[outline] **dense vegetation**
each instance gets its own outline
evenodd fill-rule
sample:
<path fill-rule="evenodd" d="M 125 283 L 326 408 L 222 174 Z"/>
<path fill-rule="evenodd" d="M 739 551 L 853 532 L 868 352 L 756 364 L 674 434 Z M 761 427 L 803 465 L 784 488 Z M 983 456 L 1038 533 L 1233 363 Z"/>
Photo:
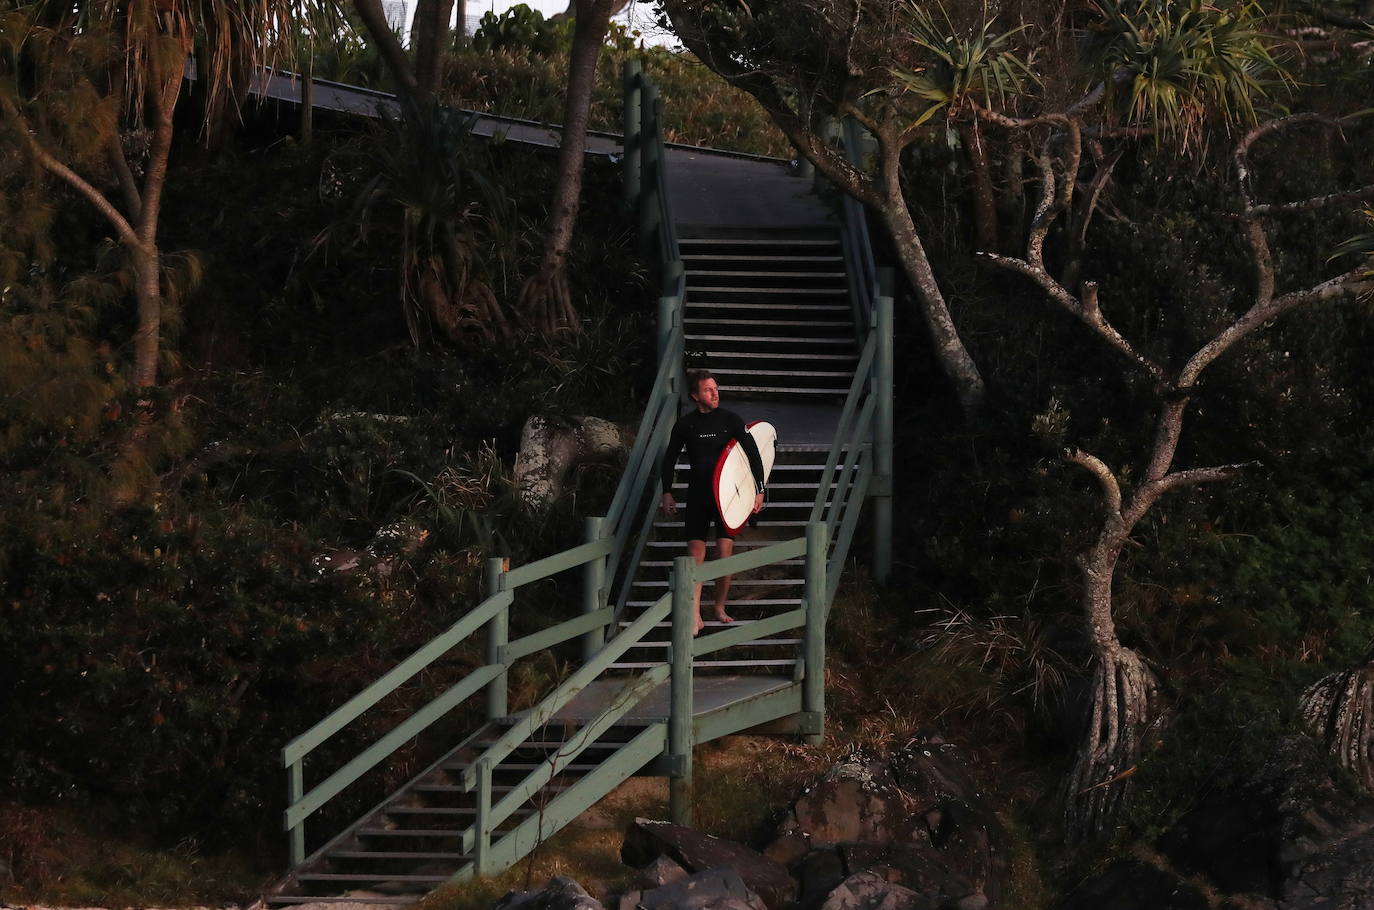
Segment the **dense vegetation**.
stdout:
<path fill-rule="evenodd" d="M 130 266 L 77 195 L 33 168 L 9 130 L 0 135 L 0 705 L 10 735 L 0 741 L 0 855 L 24 888 L 56 888 L 53 841 L 72 814 L 194 854 L 199 845 L 262 843 L 248 870 L 175 885 L 221 897 L 279 861 L 280 746 L 471 604 L 484 555 L 526 558 L 567 543 L 617 480 L 615 465 L 588 465 L 554 512 L 535 521 L 514 508 L 508 475 L 522 421 L 537 410 L 630 419 L 645 378 L 653 277 L 635 256 L 632 226 L 618 212 L 614 168 L 594 164 L 573 262 L 582 331 L 545 338 L 513 321 L 512 337 L 445 340 L 401 301 L 407 221 L 428 202 L 389 128 L 323 123 L 308 146 L 278 136 L 295 125 L 258 111 L 231 146 L 203 150 L 189 111 L 173 159 L 160 238 L 167 256 L 159 414 L 139 462 L 155 493 L 139 505 L 116 505 L 114 467 L 132 424 Z M 952 129 L 905 151 L 902 184 L 963 338 L 988 384 L 987 419 L 965 423 L 917 318 L 899 323 L 898 579 L 886 593 L 856 581 L 835 610 L 835 742 L 938 725 L 980 749 L 1021 826 L 1054 832 L 1052 792 L 1074 743 L 1089 651 L 1079 615 L 1075 557 L 1096 529 L 1098 504 L 1087 480 L 1057 457 L 1070 444 L 1130 466 L 1150 439 L 1154 389 L 1125 376 L 1110 353 L 1022 281 L 988 269 L 972 256 L 976 203 L 965 147 Z M 1365 361 L 1374 339 L 1368 302 L 1325 305 L 1271 328 L 1209 372 L 1182 450 L 1189 464 L 1248 463 L 1238 479 L 1166 499 L 1138 529 L 1117 573 L 1117 633 L 1166 679 L 1173 726 L 1134 776 L 1137 797 L 1113 847 L 1164 827 L 1205 790 L 1246 772 L 1276 734 L 1293 732 L 1296 693 L 1323 673 L 1364 661 L 1374 640 L 1369 513 L 1374 504 L 1374 383 Z M 1146 140 L 1124 151 L 1080 263 L 1139 346 L 1166 360 L 1184 353 L 1250 290 L 1235 226 L 1226 134 L 1188 158 Z M 456 230 L 478 279 L 508 313 L 533 262 L 548 188 L 548 159 L 459 139 Z M 616 34 L 603 52 L 592 123 L 613 129 L 619 118 L 618 62 L 637 54 L 662 88 L 672 137 L 790 156 L 760 113 L 690 60 Z M 442 96 L 461 104 L 554 121 L 569 35 L 521 13 L 451 54 Z M 1343 138 L 1301 131 L 1257 153 L 1258 196 L 1289 200 L 1368 181 L 1371 126 L 1357 122 Z M 1284 215 L 1276 268 L 1283 283 L 1321 273 L 1338 244 L 1363 228 L 1355 208 Z M 1309 66 L 1292 107 L 1321 109 L 1324 91 L 1374 98 L 1368 60 L 1340 54 Z M 386 87 L 386 75 L 364 44 L 335 46 L 320 73 Z M 154 875 L 132 858 L 105 893 Z M 457 654 L 442 672 L 459 676 L 477 656 Z M 403 778 L 419 752 L 386 773 Z M 357 729 L 339 750 L 371 738 Z"/>

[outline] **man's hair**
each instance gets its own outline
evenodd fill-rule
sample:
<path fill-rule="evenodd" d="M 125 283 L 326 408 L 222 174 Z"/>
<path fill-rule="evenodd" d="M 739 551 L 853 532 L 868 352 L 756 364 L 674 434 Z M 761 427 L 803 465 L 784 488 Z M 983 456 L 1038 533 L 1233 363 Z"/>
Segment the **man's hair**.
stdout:
<path fill-rule="evenodd" d="M 688 390 L 691 395 L 699 394 L 701 383 L 714 378 L 709 369 L 701 368 L 688 370 L 686 376 L 688 383 Z"/>

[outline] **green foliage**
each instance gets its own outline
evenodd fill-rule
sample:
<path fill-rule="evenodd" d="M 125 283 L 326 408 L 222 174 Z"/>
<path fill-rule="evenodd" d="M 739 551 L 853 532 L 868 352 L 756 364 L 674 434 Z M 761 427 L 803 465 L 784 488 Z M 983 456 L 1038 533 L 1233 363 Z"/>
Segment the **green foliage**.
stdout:
<path fill-rule="evenodd" d="M 1031 66 L 1032 58 L 1022 58 L 1010 50 L 1009 43 L 1025 26 L 1000 34 L 993 31 L 995 21 L 986 18 L 968 35 L 960 34 L 942 8 L 944 23 L 938 23 L 931 11 L 910 0 L 905 8 L 911 42 L 935 58 L 933 65 L 912 70 L 893 69 L 892 74 L 906 90 L 928 104 L 914 119 L 913 125 L 920 125 L 942 110 L 956 110 L 967 105 L 994 102 L 1001 108 L 1008 100 L 1021 93 L 1026 85 L 1039 82 Z"/>
<path fill-rule="evenodd" d="M 1113 95 L 1124 94 L 1124 114 L 1129 123 L 1153 128 L 1180 141 L 1183 148 L 1202 142 L 1204 119 L 1214 115 L 1227 125 L 1250 125 L 1257 121 L 1256 105 L 1268 100 L 1292 80 L 1275 55 L 1276 40 L 1270 37 L 1268 12 L 1255 0 L 1216 4 L 1195 0 L 1099 0 L 1101 19 L 1089 29 L 1086 51 L 1094 72 Z"/>
<path fill-rule="evenodd" d="M 542 13 L 521 2 L 498 14 L 490 11 L 483 15 L 471 42 L 474 50 L 483 53 L 505 50 L 548 57 L 560 51 L 566 53 L 570 48 L 573 22 L 572 18 L 556 21 L 546 20 Z"/>
<path fill-rule="evenodd" d="M 621 72 L 624 61 L 636 57 L 657 86 L 664 101 L 665 132 L 669 141 L 789 158 L 794 153 L 750 95 L 728 86 L 688 54 L 657 47 L 639 47 L 633 35 L 614 23 L 597 65 L 589 122 L 590 128 L 618 132 L 623 129 Z M 446 100 L 457 106 L 550 123 L 561 123 L 570 41 L 562 40 L 545 51 L 516 42 L 486 48 L 475 39 L 471 47 L 456 49 L 447 72 Z"/>

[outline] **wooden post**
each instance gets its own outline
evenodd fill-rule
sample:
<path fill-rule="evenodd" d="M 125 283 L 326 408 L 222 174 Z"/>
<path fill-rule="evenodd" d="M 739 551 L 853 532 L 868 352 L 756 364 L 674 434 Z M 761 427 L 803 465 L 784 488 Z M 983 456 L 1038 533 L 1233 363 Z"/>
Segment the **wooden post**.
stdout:
<path fill-rule="evenodd" d="M 894 411 L 893 388 L 894 378 L 892 273 L 890 269 L 881 269 L 879 275 L 880 294 L 875 298 L 878 337 L 874 369 L 876 403 L 874 448 L 873 573 L 876 583 L 886 584 L 890 577 L 892 561 L 892 493 L 894 466 L 893 440 L 894 430 Z"/>
<path fill-rule="evenodd" d="M 492 773 L 489 761 L 485 758 L 478 761 L 476 766 L 477 776 L 477 787 L 475 813 L 473 854 L 474 858 L 474 869 L 476 877 L 484 877 L 492 873 L 490 852 L 491 840 L 490 814 L 492 801 Z"/>
<path fill-rule="evenodd" d="M 305 860 L 305 838 L 304 821 L 300 821 L 290 831 L 290 864 L 293 869 L 300 866 Z M 303 759 L 297 759 L 289 767 L 289 784 L 288 805 L 293 806 L 304 797 L 303 774 Z"/>
<path fill-rule="evenodd" d="M 486 657 L 489 664 L 501 663 L 501 650 L 508 643 L 509 623 L 509 606 L 503 606 L 487 624 L 487 640 Z M 504 667 L 487 686 L 487 718 L 492 722 L 508 714 L 508 667 Z M 505 589 L 506 562 L 502 557 L 488 558 L 485 564 L 485 595 L 489 597 Z"/>
<path fill-rule="evenodd" d="M 661 214 L 658 179 L 662 146 L 658 113 L 661 109 L 657 88 L 646 79 L 641 92 L 641 178 L 640 235 L 641 251 L 646 255 L 654 253 L 657 248 Z"/>
<path fill-rule="evenodd" d="M 672 581 L 672 605 L 670 698 L 671 704 L 668 744 L 668 755 L 670 767 L 670 820 L 676 824 L 690 826 L 692 822 L 693 696 L 694 621 L 692 608 L 695 580 L 695 562 L 689 555 L 674 559 Z"/>
<path fill-rule="evenodd" d="M 806 531 L 807 547 L 805 559 L 804 590 L 806 618 L 803 646 L 804 672 L 802 699 L 806 725 L 805 740 L 809 745 L 821 745 L 824 740 L 825 688 L 825 645 L 827 602 L 828 527 L 823 521 L 808 523 Z"/>
<path fill-rule="evenodd" d="M 638 59 L 629 59 L 623 65 L 623 121 L 624 147 L 623 178 L 624 198 L 627 210 L 634 211 L 640 200 L 643 145 L 641 129 L 641 102 L 642 64 Z"/>
<path fill-rule="evenodd" d="M 585 563 L 583 581 L 583 614 L 596 612 L 606 605 L 606 570 L 608 557 L 602 556 Z M 606 627 L 600 627 L 583 634 L 583 662 L 590 661 L 602 647 L 606 639 Z M 606 519 L 602 517 L 587 517 L 584 522 L 585 538 L 588 543 L 593 543 L 603 538 Z"/>
<path fill-rule="evenodd" d="M 658 363 L 661 365 L 666 357 L 670 355 L 668 348 L 677 312 L 679 300 L 674 296 L 659 297 L 657 316 L 657 343 Z"/>

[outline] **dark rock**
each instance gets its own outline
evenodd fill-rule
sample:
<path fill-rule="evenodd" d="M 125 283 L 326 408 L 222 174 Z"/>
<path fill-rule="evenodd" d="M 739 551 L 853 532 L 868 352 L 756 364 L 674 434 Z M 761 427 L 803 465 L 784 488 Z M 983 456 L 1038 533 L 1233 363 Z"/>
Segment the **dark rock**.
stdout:
<path fill-rule="evenodd" d="M 639 880 L 644 888 L 649 889 L 660 887 L 687 876 L 688 872 L 679 864 L 667 856 L 660 856 L 639 871 Z"/>
<path fill-rule="evenodd" d="M 767 910 L 768 906 L 759 895 L 750 890 L 736 870 L 726 867 L 697 872 L 661 887 L 641 893 L 638 906 L 646 910 Z"/>
<path fill-rule="evenodd" d="M 819 910 L 939 910 L 940 904 L 938 900 L 921 896 L 901 885 L 890 882 L 873 872 L 861 872 L 846 879 L 832 891 Z"/>
<path fill-rule="evenodd" d="M 762 851 L 765 856 L 789 867 L 808 852 L 811 848 L 810 840 L 800 828 L 794 812 L 788 810 L 779 823 L 773 841 Z"/>
<path fill-rule="evenodd" d="M 949 865 L 954 868 L 993 904 L 1000 902 L 1007 875 L 1006 835 L 990 804 L 970 774 L 957 746 L 944 742 L 937 736 L 926 736 L 915 739 L 893 754 L 891 760 L 892 773 L 899 786 L 920 806 L 930 842 L 945 855 Z"/>
<path fill-rule="evenodd" d="M 843 759 L 797 801 L 794 810 L 798 825 L 815 847 L 860 841 L 881 844 L 908 840 L 915 829 L 923 826 L 922 820 L 914 814 L 910 798 L 899 788 L 886 761 L 865 751 L 856 751 Z"/>
<path fill-rule="evenodd" d="M 871 868 L 883 860 L 886 851 L 884 847 L 876 844 L 859 842 L 842 844 L 838 848 L 839 854 L 844 862 L 846 875 L 853 875 Z"/>
<path fill-rule="evenodd" d="M 1079 886 L 1059 906 L 1059 910 L 1167 910 L 1207 910 L 1209 903 L 1201 891 L 1174 875 L 1138 861 L 1128 860 L 1115 863 L 1099 876 Z"/>
<path fill-rule="evenodd" d="M 690 872 L 729 867 L 737 871 L 749 888 L 766 902 L 770 908 L 780 908 L 794 900 L 796 893 L 796 884 L 785 866 L 741 844 L 703 834 L 693 829 L 661 821 L 637 818 L 627 830 L 620 858 L 629 865 L 642 867 L 660 856 L 667 856 Z"/>
<path fill-rule="evenodd" d="M 1282 837 L 1282 819 L 1276 801 L 1271 795 L 1239 790 L 1212 794 L 1186 815 L 1158 841 L 1158 846 L 1175 868 L 1203 875 L 1220 890 L 1227 893 L 1251 893 L 1277 897 L 1284 876 L 1279 861 Z"/>
<path fill-rule="evenodd" d="M 1297 865 L 1288 879 L 1283 883 L 1279 906 L 1284 910 L 1367 910 L 1374 907 L 1374 831 L 1357 832 L 1345 831 L 1340 839 L 1329 844 Z"/>
<path fill-rule="evenodd" d="M 928 844 L 918 842 L 905 845 L 893 845 L 884 855 L 881 865 L 873 867 L 891 881 L 901 884 L 919 894 L 955 898 L 963 897 L 978 890 L 977 886 L 940 851 Z"/>
<path fill-rule="evenodd" d="M 550 879 L 543 890 L 529 892 L 511 891 L 491 906 L 490 910 L 604 910 L 603 904 L 591 897 L 574 879 L 558 876 Z"/>
<path fill-rule="evenodd" d="M 802 910 L 814 910 L 824 903 L 829 894 L 848 877 L 844 862 L 836 848 L 820 848 L 809 853 L 794 865 L 800 885 L 800 894 L 798 903 Z"/>

